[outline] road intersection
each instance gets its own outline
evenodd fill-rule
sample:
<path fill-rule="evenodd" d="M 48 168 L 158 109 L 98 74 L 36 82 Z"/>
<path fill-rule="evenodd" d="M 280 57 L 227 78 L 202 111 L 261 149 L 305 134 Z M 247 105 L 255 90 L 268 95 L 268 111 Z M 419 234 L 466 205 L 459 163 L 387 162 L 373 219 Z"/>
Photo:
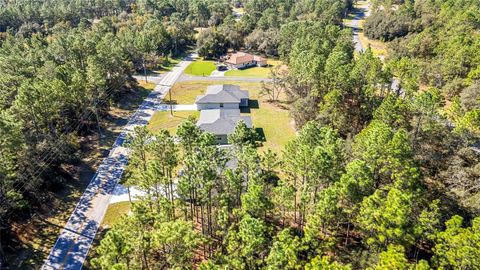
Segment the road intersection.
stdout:
<path fill-rule="evenodd" d="M 115 142 L 108 156 L 104 159 L 90 183 L 87 187 L 67 223 L 61 232 L 56 242 L 44 263 L 41 270 L 60 269 L 78 270 L 82 268 L 83 264 L 107 209 L 110 199 L 115 188 L 123 173 L 125 167 L 128 161 L 128 149 L 123 146 L 125 140 L 128 134 L 137 126 L 146 126 L 153 115 L 160 107 L 160 103 L 165 95 L 181 75 L 186 67 L 192 62 L 196 55 L 191 54 L 175 66 L 171 71 L 167 73 L 158 81 L 157 85 L 132 116 Z"/>

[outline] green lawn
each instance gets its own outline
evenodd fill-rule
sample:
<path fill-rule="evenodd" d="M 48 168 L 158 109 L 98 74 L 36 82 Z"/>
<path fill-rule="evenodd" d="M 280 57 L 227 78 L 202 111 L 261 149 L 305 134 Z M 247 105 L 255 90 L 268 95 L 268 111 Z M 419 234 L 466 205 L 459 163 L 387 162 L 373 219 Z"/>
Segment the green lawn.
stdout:
<path fill-rule="evenodd" d="M 206 60 L 200 60 L 200 59 L 193 62 L 185 69 L 185 73 L 189 75 L 198 76 L 209 76 L 216 68 L 214 61 Z"/>
<path fill-rule="evenodd" d="M 196 96 L 204 94 L 206 87 L 212 82 L 185 82 L 183 83 L 176 83 L 171 89 L 171 98 L 173 104 L 191 104 L 195 103 Z M 166 93 L 164 101 L 166 103 L 170 103 L 170 93 Z"/>
<path fill-rule="evenodd" d="M 119 202 L 111 204 L 109 206 L 102 222 L 103 226 L 105 226 L 112 227 L 119 219 L 123 214 L 128 214 L 129 210 L 130 212 L 130 206 L 131 208 L 130 202 L 126 201 L 127 202 Z"/>
<path fill-rule="evenodd" d="M 271 68 L 281 64 L 281 61 L 277 60 L 269 59 L 267 59 L 268 66 L 264 67 L 252 67 L 244 69 L 232 70 L 227 71 L 224 76 L 233 77 L 241 77 L 262 78 L 267 78 L 269 77 Z"/>
<path fill-rule="evenodd" d="M 183 122 L 187 120 L 190 116 L 195 117 L 197 120 L 199 116 L 199 111 L 183 111 L 173 112 L 173 116 L 171 116 L 169 110 L 164 112 L 156 112 L 153 116 L 148 125 L 148 129 L 154 133 L 159 131 L 162 129 L 166 129 L 172 134 L 176 133 L 176 128 Z"/>
<path fill-rule="evenodd" d="M 275 103 L 277 104 L 270 103 L 263 97 L 259 97 L 259 92 L 261 88 L 261 83 L 255 82 L 229 81 L 189 81 L 185 82 L 176 83 L 172 89 L 172 101 L 181 104 L 193 104 L 196 96 L 204 93 L 206 89 L 209 85 L 222 84 L 232 84 L 239 85 L 242 89 L 249 90 L 251 102 L 251 104 L 259 104 L 251 107 L 249 112 L 244 115 L 251 115 L 254 126 L 265 136 L 265 141 L 260 151 L 266 150 L 266 148 L 270 148 L 278 153 L 282 150 L 284 145 L 295 136 L 295 132 L 289 116 L 288 105 L 283 102 Z M 174 117 L 170 117 L 169 112 L 157 112 L 150 122 L 149 127 L 153 132 L 163 128 L 173 132 L 177 126 L 191 114 L 198 116 L 198 112 L 176 112 Z M 282 96 L 281 101 L 285 99 Z"/>
<path fill-rule="evenodd" d="M 270 68 L 266 67 L 252 67 L 250 68 L 244 69 L 230 70 L 225 73 L 225 76 L 232 77 L 243 77 L 262 78 L 268 78 L 268 77 L 270 73 Z"/>
<path fill-rule="evenodd" d="M 276 104 L 273 104 L 265 102 L 260 102 L 258 109 L 251 109 L 250 113 L 254 127 L 261 135 L 265 137 L 265 140 L 260 148 L 261 152 L 270 149 L 280 154 L 287 142 L 295 137 L 295 131 L 291 122 L 288 110 L 282 108 Z"/>
<path fill-rule="evenodd" d="M 258 101 L 258 108 L 252 107 L 250 110 L 250 114 L 254 127 L 265 139 L 260 148 L 259 147 L 260 152 L 270 149 L 280 154 L 287 142 L 295 137 L 295 130 L 289 114 L 289 104 L 285 103 L 285 97 L 281 95 L 279 103 L 272 103 L 268 102 L 265 97 L 260 97 L 259 94 L 261 87 L 261 83 L 251 84 L 250 88 L 246 87 L 244 88 L 249 90 L 250 98 L 253 102 Z"/>

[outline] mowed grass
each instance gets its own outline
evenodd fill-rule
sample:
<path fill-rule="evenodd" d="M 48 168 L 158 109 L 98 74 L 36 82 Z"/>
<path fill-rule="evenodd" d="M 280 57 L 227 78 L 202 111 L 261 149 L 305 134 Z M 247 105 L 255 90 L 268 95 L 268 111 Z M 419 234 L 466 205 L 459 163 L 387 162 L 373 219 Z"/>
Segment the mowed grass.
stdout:
<path fill-rule="evenodd" d="M 176 83 L 165 96 L 164 102 L 170 104 L 170 93 L 171 95 L 171 102 L 174 104 L 191 104 L 195 103 L 195 100 L 198 95 L 204 94 L 206 88 L 211 82 L 202 83 L 202 82 L 187 82 L 183 83 Z"/>
<path fill-rule="evenodd" d="M 186 121 L 189 117 L 193 117 L 198 120 L 199 115 L 199 111 L 174 111 L 172 116 L 170 115 L 170 111 L 163 111 L 161 112 L 157 112 L 154 114 L 147 127 L 150 131 L 154 133 L 158 132 L 163 129 L 168 130 L 171 134 L 175 134 L 177 128 L 182 122 Z"/>
<path fill-rule="evenodd" d="M 119 221 L 120 217 L 125 214 L 128 214 L 131 208 L 131 203 L 127 201 L 125 202 L 119 202 L 111 204 L 109 206 L 107 209 L 106 213 L 102 222 L 102 225 L 105 226 L 112 227 L 115 223 Z"/>
<path fill-rule="evenodd" d="M 238 85 L 243 89 L 249 91 L 252 106 L 246 115 L 250 115 L 254 126 L 261 134 L 265 139 L 260 151 L 270 148 L 279 154 L 286 143 L 295 136 L 295 130 L 289 115 L 289 104 L 286 103 L 284 97 L 280 97 L 280 102 L 275 103 L 271 103 L 267 101 L 266 97 L 260 97 L 259 94 L 261 87 L 261 83 L 255 82 L 227 81 L 188 81 L 175 84 L 172 90 L 172 101 L 178 101 L 178 104 L 193 104 L 197 95 L 203 94 L 209 85 L 222 84 L 231 84 Z M 174 112 L 175 116 L 171 117 L 168 112 L 157 112 L 153 117 L 149 124 L 149 128 L 154 132 L 165 128 L 173 133 L 178 125 L 187 119 L 189 115 L 199 116 L 199 112 L 185 112 Z M 258 106 L 253 105 L 258 103 Z"/>
<path fill-rule="evenodd" d="M 230 70 L 226 72 L 225 71 L 225 76 L 232 77 L 241 77 L 262 78 L 267 78 L 269 77 L 271 68 L 272 68 L 283 63 L 279 60 L 267 59 L 267 64 L 269 64 L 265 67 L 252 67 L 244 69 Z"/>
<path fill-rule="evenodd" d="M 198 59 L 190 64 L 185 70 L 185 73 L 189 75 L 198 76 L 209 76 L 216 68 L 214 61 L 208 60 L 202 60 Z"/>
<path fill-rule="evenodd" d="M 249 89 L 250 99 L 258 101 L 258 108 L 250 108 L 250 114 L 254 127 L 266 141 L 262 141 L 262 146 L 258 149 L 262 152 L 270 149 L 279 154 L 280 154 L 287 142 L 293 139 L 296 135 L 295 129 L 289 114 L 289 104 L 285 102 L 285 97 L 281 96 L 279 101 L 274 103 L 268 102 L 266 97 L 260 97 L 259 94 L 261 87 L 259 83 L 256 83 L 258 87 L 253 87 Z"/>

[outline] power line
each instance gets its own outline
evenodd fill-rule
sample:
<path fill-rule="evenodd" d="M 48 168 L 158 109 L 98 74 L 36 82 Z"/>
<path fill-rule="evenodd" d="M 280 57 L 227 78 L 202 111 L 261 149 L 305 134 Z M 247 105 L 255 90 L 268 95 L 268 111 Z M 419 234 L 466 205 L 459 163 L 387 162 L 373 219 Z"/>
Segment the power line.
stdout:
<path fill-rule="evenodd" d="M 43 154 L 40 158 L 41 160 L 34 161 L 39 165 L 43 165 L 44 167 L 39 166 L 39 168 L 32 173 L 30 173 L 25 170 L 21 172 L 19 178 L 24 180 L 23 182 L 19 182 L 10 189 L 10 191 L 23 189 L 28 183 L 27 181 L 29 176 L 33 178 L 39 177 L 53 161 L 58 153 L 57 149 L 53 148 L 52 149 Z M 83 121 L 89 118 L 93 113 L 90 109 L 85 109 L 80 118 L 74 123 L 68 126 L 62 133 L 59 137 L 65 136 L 68 133 L 75 131 L 83 125 Z M 112 87 L 106 90 L 107 94 L 103 99 L 97 101 L 93 106 L 95 107 L 103 105 L 114 92 Z M 8 200 L 5 196 L 0 203 L 0 206 Z M 66 146 L 62 144 L 59 146 L 62 151 Z M 29 175 L 27 176 L 23 173 L 28 173 Z M 40 164 L 41 161 L 44 164 Z"/>

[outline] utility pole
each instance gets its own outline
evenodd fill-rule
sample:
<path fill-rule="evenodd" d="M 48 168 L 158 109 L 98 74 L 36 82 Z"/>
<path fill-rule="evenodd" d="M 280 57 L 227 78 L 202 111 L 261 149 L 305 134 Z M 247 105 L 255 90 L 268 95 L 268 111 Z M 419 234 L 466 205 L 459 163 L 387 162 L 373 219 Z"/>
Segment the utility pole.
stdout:
<path fill-rule="evenodd" d="M 169 98 L 170 102 L 169 100 L 170 106 L 170 115 L 173 116 L 173 107 L 171 93 L 172 90 L 170 88 L 169 93 Z"/>
<path fill-rule="evenodd" d="M 145 83 L 148 83 L 147 76 L 146 65 L 145 56 L 142 57 L 142 58 L 144 74 L 145 79 Z"/>

